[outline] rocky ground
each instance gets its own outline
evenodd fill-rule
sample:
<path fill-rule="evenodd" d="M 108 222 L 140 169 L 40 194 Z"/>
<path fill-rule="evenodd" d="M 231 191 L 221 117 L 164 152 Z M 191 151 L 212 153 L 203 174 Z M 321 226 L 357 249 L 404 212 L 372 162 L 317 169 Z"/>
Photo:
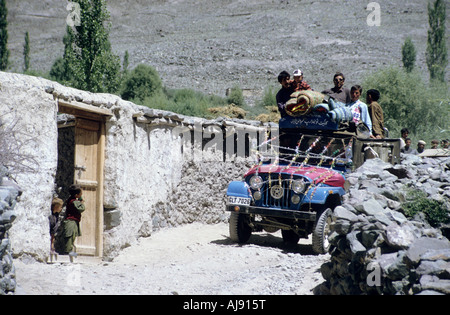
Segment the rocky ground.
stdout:
<path fill-rule="evenodd" d="M 139 243 L 127 248 L 111 262 L 90 262 L 79 258 L 73 263 L 54 263 L 50 264 L 38 263 L 31 259 L 15 260 L 17 284 L 16 294 L 34 295 L 39 294 L 60 295 L 71 294 L 145 294 L 168 295 L 172 294 L 203 295 L 215 295 L 219 294 L 232 295 L 274 295 L 294 294 L 309 295 L 313 294 L 312 290 L 324 281 L 320 272 L 320 266 L 329 260 L 329 255 L 313 255 L 310 240 L 303 240 L 295 247 L 284 247 L 280 232 L 273 234 L 255 233 L 248 244 L 242 246 L 232 243 L 228 237 L 228 225 L 223 223 L 214 225 L 195 223 L 184 226 L 162 230 L 147 238 L 141 238 Z"/>
<path fill-rule="evenodd" d="M 114 52 L 122 58 L 126 50 L 130 53 L 130 68 L 140 63 L 150 64 L 157 69 L 167 87 L 176 88 L 194 88 L 204 92 L 224 95 L 227 89 L 237 84 L 243 89 L 247 98 L 258 97 L 266 86 L 279 86 L 276 77 L 281 70 L 292 72 L 299 67 L 305 72 L 305 78 L 317 91 L 332 86 L 332 76 L 337 71 L 345 72 L 348 86 L 360 83 L 365 75 L 381 67 L 392 64 L 401 66 L 401 47 L 406 37 L 411 36 L 417 50 L 417 65 L 423 72 L 426 79 L 425 51 L 428 24 L 426 0 L 412 0 L 380 1 L 380 26 L 368 26 L 367 19 L 371 11 L 367 10 L 368 0 L 361 0 L 341 2 L 329 1 L 285 0 L 221 0 L 203 1 L 187 0 L 108 0 L 108 6 L 111 16 L 110 40 Z M 6 0 L 9 11 L 8 20 L 9 44 L 12 71 L 22 71 L 24 35 L 27 30 L 30 34 L 31 56 L 31 68 L 47 72 L 55 60 L 63 54 L 63 39 L 67 14 L 67 2 L 55 0 L 31 1 Z"/>
<path fill-rule="evenodd" d="M 378 159 L 369 160 L 348 177 L 351 187 L 345 197 L 343 207 L 335 208 L 330 241 L 333 246 L 329 255 L 313 255 L 310 240 L 303 240 L 295 246 L 287 247 L 283 242 L 280 234 L 255 233 L 246 245 L 234 244 L 228 237 L 228 225 L 224 223 L 212 225 L 197 223 L 162 230 L 125 249 L 111 262 L 90 262 L 80 258 L 74 264 L 60 263 L 45 264 L 25 259 L 15 261 L 17 285 L 16 294 L 135 294 L 244 295 L 248 294 L 263 295 L 299 294 L 306 295 L 323 294 L 448 294 L 450 290 L 449 267 L 449 241 L 443 234 L 448 235 L 448 225 L 441 226 L 441 230 L 431 228 L 422 215 L 416 215 L 413 220 L 407 220 L 401 203 L 406 200 L 408 189 L 420 190 L 429 198 L 443 203 L 443 207 L 448 211 L 449 186 L 448 175 L 450 163 L 449 158 L 422 158 L 412 155 L 405 155 L 401 164 L 393 166 Z M 379 266 L 379 283 L 375 287 L 368 282 L 368 266 L 375 261 Z"/>

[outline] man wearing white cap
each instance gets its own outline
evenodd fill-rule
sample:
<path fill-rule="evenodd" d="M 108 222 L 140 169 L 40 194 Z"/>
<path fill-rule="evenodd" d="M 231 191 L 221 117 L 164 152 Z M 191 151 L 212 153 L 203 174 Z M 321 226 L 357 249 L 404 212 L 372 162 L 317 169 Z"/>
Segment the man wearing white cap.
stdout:
<path fill-rule="evenodd" d="M 424 152 L 425 148 L 426 142 L 422 140 L 420 140 L 419 142 L 418 140 L 417 149 L 415 150 L 413 150 L 411 154 L 417 155 L 423 152 Z"/>
<path fill-rule="evenodd" d="M 295 70 L 294 69 L 293 76 L 294 78 L 293 83 L 294 91 L 311 90 L 312 90 L 309 84 L 306 83 L 303 79 L 303 74 L 301 70 L 299 69 Z"/>

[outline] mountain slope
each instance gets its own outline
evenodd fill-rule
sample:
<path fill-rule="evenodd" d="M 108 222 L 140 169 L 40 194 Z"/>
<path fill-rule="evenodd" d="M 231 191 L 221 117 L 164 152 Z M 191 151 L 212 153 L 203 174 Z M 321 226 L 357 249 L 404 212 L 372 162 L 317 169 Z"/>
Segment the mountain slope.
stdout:
<path fill-rule="evenodd" d="M 265 0 L 220 0 L 204 1 L 182 0 L 153 1 L 135 0 L 109 0 L 108 5 L 112 24 L 110 39 L 114 52 L 122 57 L 127 49 L 130 55 L 130 68 L 142 62 L 150 64 L 158 70 L 166 86 L 174 88 L 191 88 L 224 96 L 226 89 L 236 84 L 245 89 L 260 91 L 270 84 L 278 88 L 277 74 L 284 69 L 290 72 L 299 67 L 305 72 L 305 79 L 316 90 L 332 87 L 332 76 L 337 71 L 342 71 L 346 76 L 346 86 L 360 83 L 366 73 L 390 64 L 401 65 L 401 46 L 407 36 L 411 36 L 418 52 L 416 64 L 424 71 L 424 77 L 428 77 L 425 62 L 425 53 L 428 24 L 427 3 L 422 0 L 379 1 L 381 22 L 379 26 L 368 26 L 367 18 L 371 11 L 366 10 L 369 0 L 345 1 Z M 63 54 L 62 38 L 65 32 L 65 21 L 68 14 L 66 1 L 54 0 L 35 1 L 29 0 L 7 0 L 9 11 L 9 47 L 11 51 L 12 71 L 22 71 L 24 34 L 27 30 L 30 34 L 31 48 L 31 65 L 33 69 L 48 71 L 55 59 Z"/>

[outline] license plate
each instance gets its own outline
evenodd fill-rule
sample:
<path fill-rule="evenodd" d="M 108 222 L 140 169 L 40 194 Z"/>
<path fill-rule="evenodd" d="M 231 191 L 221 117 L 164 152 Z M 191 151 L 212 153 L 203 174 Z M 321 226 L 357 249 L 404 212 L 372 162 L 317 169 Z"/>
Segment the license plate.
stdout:
<path fill-rule="evenodd" d="M 250 205 L 251 200 L 250 198 L 246 198 L 238 197 L 228 196 L 228 204 L 241 205 Z"/>

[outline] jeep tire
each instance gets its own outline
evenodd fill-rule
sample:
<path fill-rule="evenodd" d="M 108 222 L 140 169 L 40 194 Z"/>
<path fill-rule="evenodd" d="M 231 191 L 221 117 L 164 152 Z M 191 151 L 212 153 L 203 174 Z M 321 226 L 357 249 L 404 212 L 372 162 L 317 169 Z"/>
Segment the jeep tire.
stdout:
<path fill-rule="evenodd" d="M 331 216 L 332 210 L 328 208 L 320 213 L 318 213 L 319 216 L 314 227 L 312 238 L 312 248 L 315 253 L 320 254 L 326 254 L 328 251 L 330 246 L 328 238 L 330 231 Z"/>
<path fill-rule="evenodd" d="M 229 231 L 231 240 L 235 242 L 242 243 L 246 243 L 249 239 L 251 235 L 252 230 L 248 223 L 249 221 L 249 217 L 248 215 L 232 212 L 230 217 L 229 224 Z"/>

